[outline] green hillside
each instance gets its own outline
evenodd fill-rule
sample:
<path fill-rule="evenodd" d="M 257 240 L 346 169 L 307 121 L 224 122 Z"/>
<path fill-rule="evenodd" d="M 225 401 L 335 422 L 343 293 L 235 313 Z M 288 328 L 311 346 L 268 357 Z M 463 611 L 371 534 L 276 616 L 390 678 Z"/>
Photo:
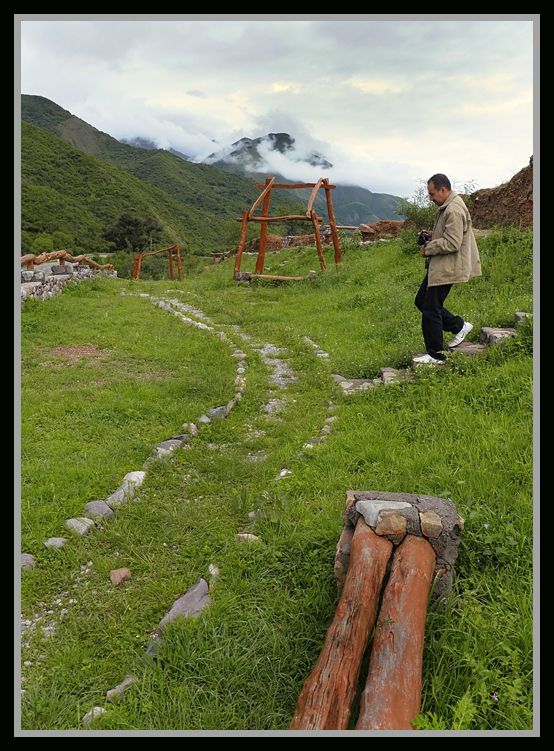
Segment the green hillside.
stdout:
<path fill-rule="evenodd" d="M 22 119 L 55 134 L 65 142 L 92 156 L 97 156 L 136 177 L 162 190 L 178 201 L 218 217 L 233 218 L 250 206 L 258 193 L 250 179 L 223 171 L 210 165 L 192 163 L 161 149 L 156 150 L 139 148 L 127 145 L 96 129 L 44 97 L 22 95 Z"/>
<path fill-rule="evenodd" d="M 172 195 L 125 172 L 97 157 L 88 155 L 42 129 L 22 122 L 22 250 L 28 251 L 34 237 L 39 233 L 65 232 L 71 237 L 70 248 L 94 252 L 107 249 L 102 236 L 103 229 L 124 211 L 132 211 L 142 216 L 152 217 L 163 227 L 163 241 L 184 243 L 193 250 L 217 248 L 223 235 L 236 232 L 233 209 L 227 206 L 224 215 L 217 215 L 182 202 Z"/>

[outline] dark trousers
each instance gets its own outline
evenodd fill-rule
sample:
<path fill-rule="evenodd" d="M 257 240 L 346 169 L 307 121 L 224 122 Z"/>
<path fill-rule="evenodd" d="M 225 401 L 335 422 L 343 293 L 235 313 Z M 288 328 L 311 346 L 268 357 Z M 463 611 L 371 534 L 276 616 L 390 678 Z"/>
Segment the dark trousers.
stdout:
<path fill-rule="evenodd" d="M 444 349 L 443 330 L 456 334 L 463 328 L 464 321 L 461 317 L 453 314 L 442 306 L 453 285 L 451 284 L 428 287 L 428 277 L 427 273 L 415 297 L 415 304 L 422 314 L 422 331 L 427 353 L 437 359 L 445 360 L 442 350 Z"/>

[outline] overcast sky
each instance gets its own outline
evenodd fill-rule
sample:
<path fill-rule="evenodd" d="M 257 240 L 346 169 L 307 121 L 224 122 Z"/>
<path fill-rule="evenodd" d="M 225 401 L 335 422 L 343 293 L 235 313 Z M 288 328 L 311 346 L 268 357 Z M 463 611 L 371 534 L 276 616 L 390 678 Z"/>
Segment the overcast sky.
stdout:
<path fill-rule="evenodd" d="M 138 136 L 152 139 L 162 147 L 170 146 L 200 159 L 242 137 L 285 131 L 295 137 L 300 151 L 316 149 L 335 165 L 330 175 L 337 182 L 363 185 L 371 190 L 409 197 L 423 179 L 435 172 L 444 172 L 460 186 L 472 180 L 479 187 L 491 187 L 505 181 L 527 164 L 533 149 L 532 21 L 438 21 L 423 19 L 386 21 L 365 20 L 279 21 L 23 21 L 21 25 L 21 92 L 49 98 L 97 128 L 120 139 Z M 297 164 L 298 173 L 286 177 L 309 180 L 321 176 L 321 170 Z"/>

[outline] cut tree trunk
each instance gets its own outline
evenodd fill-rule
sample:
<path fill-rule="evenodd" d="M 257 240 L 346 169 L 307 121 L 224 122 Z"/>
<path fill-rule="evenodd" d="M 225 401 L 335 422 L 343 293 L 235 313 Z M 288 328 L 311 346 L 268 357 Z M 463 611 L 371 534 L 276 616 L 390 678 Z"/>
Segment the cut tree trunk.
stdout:
<path fill-rule="evenodd" d="M 428 599 L 435 566 L 435 553 L 430 543 L 424 538 L 410 535 L 397 547 L 392 560 L 392 570 L 384 592 L 372 648 L 366 685 L 362 695 L 359 716 L 355 729 L 372 730 L 413 730 L 411 722 L 419 714 L 422 684 L 422 666 L 425 624 Z"/>
<path fill-rule="evenodd" d="M 311 674 L 305 682 L 299 697 L 291 729 L 347 729 L 362 658 L 376 618 L 380 593 L 392 547 L 392 543 L 374 533 L 360 516 L 353 537 L 348 570 L 342 594 L 337 607 L 334 619 L 328 630 L 321 654 Z"/>

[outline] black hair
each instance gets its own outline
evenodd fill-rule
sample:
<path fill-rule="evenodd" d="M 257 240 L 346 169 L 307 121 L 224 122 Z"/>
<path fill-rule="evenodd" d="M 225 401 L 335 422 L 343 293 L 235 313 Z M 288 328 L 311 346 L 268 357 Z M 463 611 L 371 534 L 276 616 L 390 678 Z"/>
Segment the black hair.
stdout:
<path fill-rule="evenodd" d="M 443 187 L 445 187 L 449 190 L 451 190 L 451 183 L 447 176 L 441 173 L 437 173 L 428 179 L 427 183 L 428 185 L 431 181 L 437 190 L 439 190 Z"/>

